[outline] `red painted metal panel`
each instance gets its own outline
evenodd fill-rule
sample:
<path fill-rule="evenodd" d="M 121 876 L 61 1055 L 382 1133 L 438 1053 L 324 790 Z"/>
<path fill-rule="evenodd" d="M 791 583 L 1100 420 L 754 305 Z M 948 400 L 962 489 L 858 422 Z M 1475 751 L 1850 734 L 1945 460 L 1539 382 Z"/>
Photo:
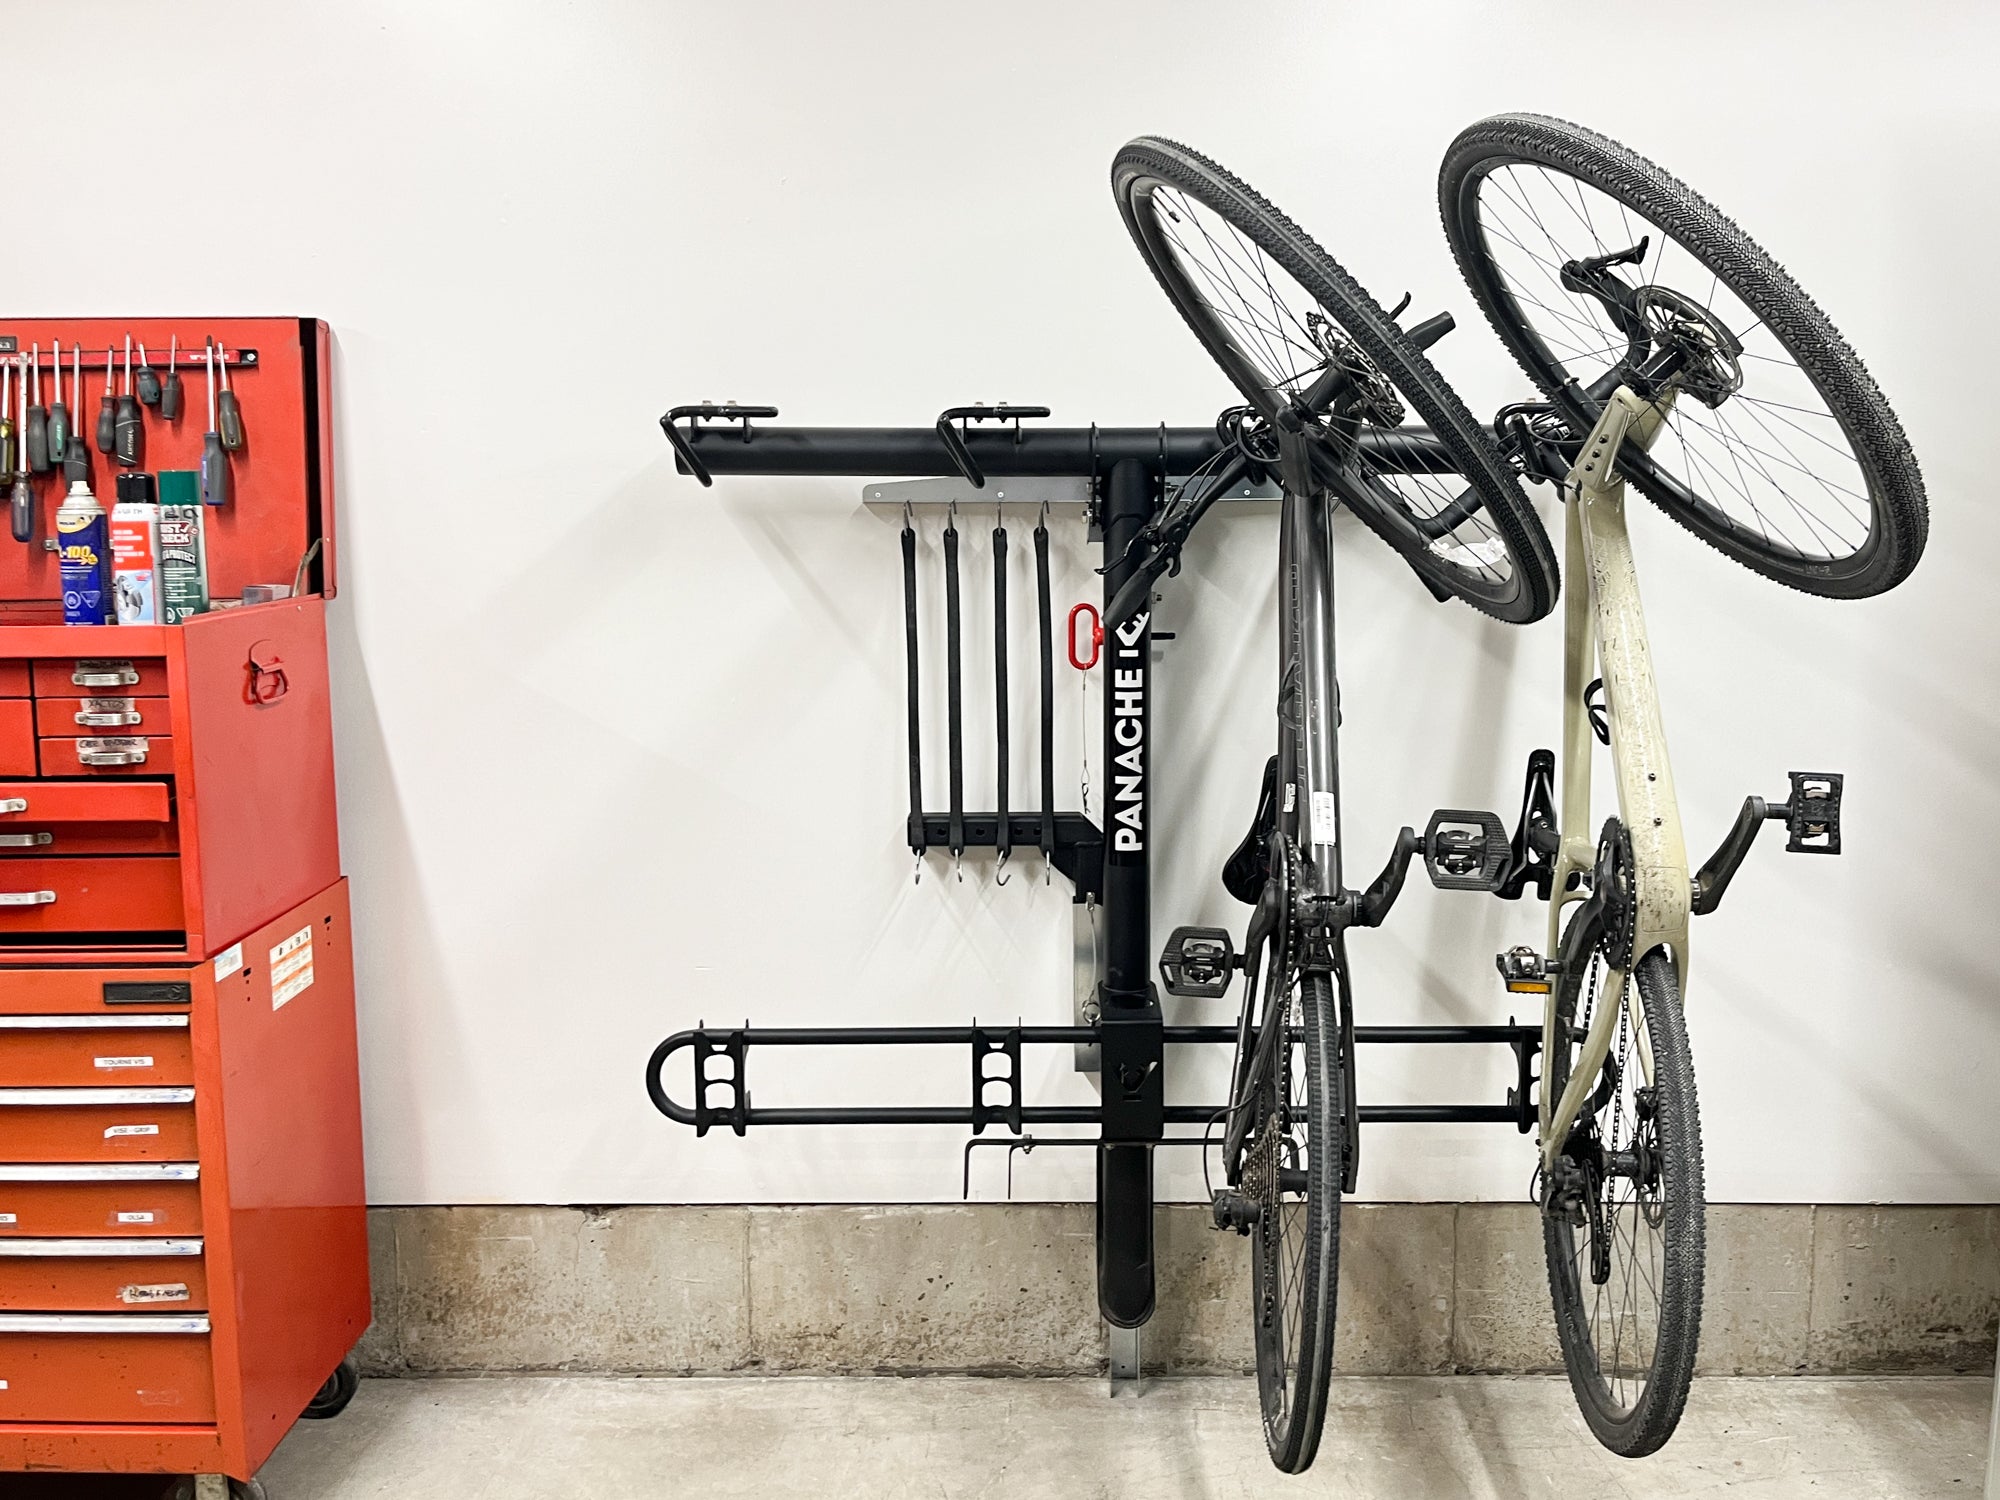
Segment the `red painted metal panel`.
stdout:
<path fill-rule="evenodd" d="M 109 691 L 93 696 L 80 696 L 77 689 L 68 689 L 69 696 L 38 696 L 33 708 L 37 735 L 45 737 L 127 735 L 167 735 L 172 733 L 170 703 L 162 680 L 159 696 L 139 696 L 134 692 Z"/>
<path fill-rule="evenodd" d="M 82 784 L 54 781 L 0 782 L 0 802 L 21 801 L 28 805 L 17 811 L 0 811 L 0 832 L 12 826 L 37 823 L 130 822 L 167 822 L 172 814 L 168 786 L 155 782 Z"/>
<path fill-rule="evenodd" d="M 45 934 L 177 930 L 183 928 L 180 860 L 172 856 L 136 856 L 127 858 L 17 858 L 0 865 L 0 903 L 15 898 L 54 898 L 30 905 L 0 904 L 0 945 L 26 934 Z"/>
<path fill-rule="evenodd" d="M 84 1181 L 44 1181 L 0 1180 L 0 1236 L 51 1237 L 104 1236 L 111 1237 L 194 1236 L 203 1231 L 199 1180 Z M 31 1169 L 51 1178 L 65 1170 L 62 1166 L 43 1164 Z"/>
<path fill-rule="evenodd" d="M 92 1018 L 53 1016 L 32 1019 L 43 1021 L 71 1020 L 72 1026 L 38 1026 L 26 1029 L 0 1025 L 0 1088 L 37 1087 L 192 1086 L 195 1082 L 189 1033 L 183 1017 L 163 1017 L 157 1026 L 124 1024 L 147 1018 L 114 1016 L 121 1024 L 114 1027 L 76 1028 L 75 1021 Z"/>
<path fill-rule="evenodd" d="M 0 699 L 0 776 L 34 776 L 37 771 L 35 753 L 34 706 L 28 699 Z"/>
<path fill-rule="evenodd" d="M 0 1240 L 0 1311 L 61 1312 L 205 1311 L 210 1294 L 202 1255 L 55 1254 L 13 1255 Z M 122 1248 L 126 1241 L 105 1240 L 102 1248 Z"/>
<path fill-rule="evenodd" d="M 177 741 L 170 735 L 124 736 L 110 735 L 75 738 L 54 738 L 40 740 L 40 765 L 44 776 L 102 778 L 171 776 L 177 771 Z M 133 763 L 101 764 L 90 759 L 91 753 L 108 753 L 118 758 L 128 751 L 143 753 L 143 758 Z"/>
<path fill-rule="evenodd" d="M 208 1337 L 196 1334 L 20 1334 L 0 1332 L 0 1423 L 21 1420 L 79 1422 L 212 1422 L 217 1414 Z"/>
<path fill-rule="evenodd" d="M 124 628 L 118 628 L 108 639 L 94 644 L 106 654 L 99 656 L 88 652 L 55 660 L 40 660 L 33 663 L 33 685 L 36 698 L 72 697 L 86 694 L 162 696 L 168 691 L 168 675 L 164 660 L 134 655 L 131 647 L 120 649 L 124 642 Z M 102 628 L 90 632 L 94 637 L 103 633 Z"/>

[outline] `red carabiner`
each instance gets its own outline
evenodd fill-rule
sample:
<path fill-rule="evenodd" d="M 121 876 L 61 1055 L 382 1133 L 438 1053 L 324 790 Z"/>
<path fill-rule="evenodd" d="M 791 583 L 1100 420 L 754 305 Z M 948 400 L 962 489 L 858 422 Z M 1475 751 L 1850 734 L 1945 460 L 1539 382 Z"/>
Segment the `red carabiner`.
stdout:
<path fill-rule="evenodd" d="M 1068 653 L 1071 666 L 1080 671 L 1088 671 L 1096 666 L 1100 658 L 1104 634 L 1099 611 L 1089 602 L 1074 605 L 1068 615 Z M 1076 625 L 1079 615 L 1088 614 L 1090 623 L 1089 634 L 1091 654 L 1088 661 L 1080 659 L 1078 654 Z"/>

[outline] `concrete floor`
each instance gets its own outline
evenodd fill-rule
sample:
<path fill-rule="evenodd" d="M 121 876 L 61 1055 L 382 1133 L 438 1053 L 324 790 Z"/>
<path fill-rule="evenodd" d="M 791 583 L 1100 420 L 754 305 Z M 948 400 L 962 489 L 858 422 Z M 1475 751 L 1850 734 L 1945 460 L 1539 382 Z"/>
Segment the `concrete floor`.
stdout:
<path fill-rule="evenodd" d="M 1678 1435 L 1662 1454 L 1636 1464 L 1611 1457 L 1587 1435 L 1562 1381 L 1545 1377 L 1346 1378 L 1337 1382 L 1319 1462 L 1302 1480 L 1285 1480 L 1268 1467 L 1256 1418 L 1254 1382 L 1237 1377 L 1184 1378 L 1153 1382 L 1139 1401 L 1108 1400 L 1102 1380 L 961 1378 L 624 1378 L 559 1377 L 368 1380 L 348 1413 L 331 1423 L 301 1423 L 262 1472 L 272 1500 L 644 1500 L 679 1496 L 890 1500 L 996 1496 L 1011 1500 L 1211 1500 L 1239 1496 L 1342 1496 L 1346 1500 L 1554 1500 L 1727 1495 L 1732 1500 L 1920 1500 L 1981 1495 L 1992 1381 L 1978 1378 L 1716 1378 L 1699 1381 Z M 0 1479 L 8 1500 L 94 1500 L 150 1493 L 92 1478 Z"/>
<path fill-rule="evenodd" d="M 1338 1382 L 1318 1465 L 1299 1482 L 1284 1481 L 1268 1466 L 1255 1413 L 1254 1382 L 1231 1377 L 1156 1381 L 1140 1401 L 1108 1401 L 1102 1381 L 957 1378 L 616 1379 L 558 1377 L 370 1381 L 342 1419 L 299 1426 L 263 1472 L 273 1500 L 545 1500 L 663 1497 L 972 1497 L 1179 1500 L 1278 1493 L 1369 1500 L 1711 1495 L 1879 1500 L 1980 1494 L 1992 1383 L 1982 1379 L 1712 1379 L 1699 1382 L 1677 1437 L 1660 1456 L 1637 1464 L 1611 1457 L 1587 1435 L 1563 1381 L 1537 1377 L 1349 1379 Z"/>

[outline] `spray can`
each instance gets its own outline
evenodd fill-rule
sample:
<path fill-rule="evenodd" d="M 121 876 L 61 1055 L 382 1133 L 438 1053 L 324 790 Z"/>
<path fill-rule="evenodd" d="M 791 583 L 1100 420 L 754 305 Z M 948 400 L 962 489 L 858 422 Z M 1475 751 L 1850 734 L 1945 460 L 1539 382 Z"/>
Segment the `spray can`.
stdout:
<path fill-rule="evenodd" d="M 112 622 L 108 518 L 86 480 L 73 481 L 54 521 L 58 540 L 65 623 L 94 625 Z"/>
<path fill-rule="evenodd" d="M 158 477 L 160 512 L 158 536 L 158 561 L 161 616 L 163 623 L 178 624 L 209 609 L 208 581 L 203 508 L 199 497 L 199 474 L 193 471 L 162 471 Z"/>
<path fill-rule="evenodd" d="M 158 549 L 159 507 L 154 498 L 154 476 L 143 472 L 117 475 L 117 502 L 112 512 L 109 526 L 112 560 L 112 590 L 117 624 L 159 624 L 158 592 L 159 576 Z"/>

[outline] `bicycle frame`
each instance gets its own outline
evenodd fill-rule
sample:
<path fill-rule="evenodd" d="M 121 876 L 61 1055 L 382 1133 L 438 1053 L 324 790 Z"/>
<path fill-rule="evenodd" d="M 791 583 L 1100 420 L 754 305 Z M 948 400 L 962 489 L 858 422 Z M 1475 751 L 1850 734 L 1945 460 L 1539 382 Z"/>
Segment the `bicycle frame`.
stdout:
<path fill-rule="evenodd" d="M 1566 479 L 1564 716 L 1561 756 L 1560 840 L 1549 905 L 1548 954 L 1558 954 L 1562 911 L 1587 893 L 1567 889 L 1572 874 L 1593 872 L 1597 845 L 1590 825 L 1592 732 L 1585 699 L 1594 660 L 1602 672 L 1620 817 L 1631 839 L 1636 916 L 1631 963 L 1659 947 L 1668 950 L 1685 996 L 1692 886 L 1626 517 L 1626 482 L 1612 461 L 1625 441 L 1650 448 L 1672 408 L 1673 390 L 1650 402 L 1622 384 L 1611 394 Z M 1552 1102 L 1542 1090 L 1540 1140 L 1543 1166 L 1551 1167 L 1599 1074 L 1613 1038 L 1618 1006 L 1599 1008 L 1560 1100 Z M 1652 1067 L 1636 986 L 1630 998 L 1642 1072 L 1650 1084 Z M 1551 984 L 1545 1011 L 1542 1052 L 1554 1056 L 1557 984 Z M 1613 969 L 1605 981 L 1616 994 L 1627 973 Z"/>

